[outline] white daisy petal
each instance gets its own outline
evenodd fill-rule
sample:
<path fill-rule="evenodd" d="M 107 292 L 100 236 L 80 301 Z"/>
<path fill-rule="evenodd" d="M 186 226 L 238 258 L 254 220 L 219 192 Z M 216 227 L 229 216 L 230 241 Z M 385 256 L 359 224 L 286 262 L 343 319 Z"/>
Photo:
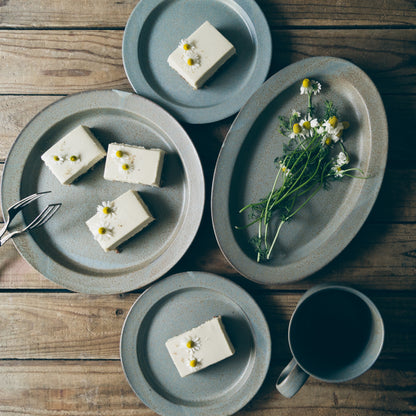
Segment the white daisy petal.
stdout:
<path fill-rule="evenodd" d="M 97 213 L 103 218 L 111 218 L 115 216 L 117 209 L 115 206 L 114 202 L 110 201 L 104 201 L 99 205 L 97 207 Z"/>

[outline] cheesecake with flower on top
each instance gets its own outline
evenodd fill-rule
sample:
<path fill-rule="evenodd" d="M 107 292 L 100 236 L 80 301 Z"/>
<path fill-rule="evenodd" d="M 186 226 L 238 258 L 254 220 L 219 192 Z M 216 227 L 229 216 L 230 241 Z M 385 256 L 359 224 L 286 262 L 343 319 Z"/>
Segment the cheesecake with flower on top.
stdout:
<path fill-rule="evenodd" d="M 195 89 L 201 88 L 226 61 L 236 53 L 235 47 L 210 23 L 206 21 L 187 38 L 180 41 L 178 46 L 169 56 L 167 61 L 170 67 L 174 69 L 189 85 Z"/>
<path fill-rule="evenodd" d="M 222 321 L 221 316 L 217 316 L 202 324 L 181 334 L 168 339 L 165 344 L 172 360 L 181 377 L 187 376 L 195 372 L 202 370 L 227 358 L 233 355 L 235 351 L 226 331 Z"/>
<path fill-rule="evenodd" d="M 61 184 L 68 185 L 95 165 L 95 164 L 106 156 L 106 151 L 95 137 L 87 126 L 79 125 L 68 133 L 45 152 L 42 154 L 41 158 L 50 170 L 60 182 Z"/>
<path fill-rule="evenodd" d="M 87 221 L 86 224 L 95 239 L 104 251 L 114 250 L 123 243 L 131 238 L 151 223 L 154 219 L 148 208 L 140 196 L 136 191 L 130 190 L 116 198 L 114 201 L 105 201 L 98 205 L 96 214 Z"/>
<path fill-rule="evenodd" d="M 160 187 L 161 176 L 166 152 L 161 149 L 148 149 L 142 146 L 137 146 L 119 143 L 111 143 L 108 147 L 107 156 L 104 173 L 104 179 L 112 181 L 118 181 L 136 184 L 148 185 L 156 187 Z"/>

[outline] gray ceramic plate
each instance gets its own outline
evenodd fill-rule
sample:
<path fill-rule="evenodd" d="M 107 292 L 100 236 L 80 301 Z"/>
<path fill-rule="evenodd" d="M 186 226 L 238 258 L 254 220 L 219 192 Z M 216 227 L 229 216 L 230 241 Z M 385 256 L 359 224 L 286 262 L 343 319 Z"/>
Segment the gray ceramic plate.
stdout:
<path fill-rule="evenodd" d="M 254 0 L 141 0 L 133 11 L 126 25 L 123 41 L 123 62 L 128 79 L 136 92 L 153 100 L 161 105 L 177 118 L 190 123 L 206 123 L 220 120 L 237 112 L 257 88 L 261 86 L 268 73 L 272 52 L 270 31 L 264 15 Z M 194 31 L 207 19 L 236 47 L 237 55 L 232 58 L 199 90 L 193 90 L 167 63 L 167 58 L 177 46 L 180 40 Z"/>
<path fill-rule="evenodd" d="M 248 403 L 258 390 L 263 382 L 268 370 L 271 354 L 271 341 L 267 323 L 257 304 L 242 288 L 226 279 L 213 274 L 198 272 L 188 272 L 174 275 L 160 281 L 143 293 L 132 307 L 125 321 L 121 337 L 120 352 L 124 372 L 132 388 L 141 400 L 149 407 L 164 416 L 218 416 L 231 415 Z M 221 315 L 227 332 L 236 351 L 233 356 L 201 371 L 183 378 L 180 377 L 165 347 L 166 340 L 173 336 L 180 334 L 210 319 L 216 315 Z"/>
<path fill-rule="evenodd" d="M 166 111 L 143 97 L 119 91 L 90 91 L 66 97 L 49 106 L 35 117 L 20 134 L 9 153 L 5 166 L 2 181 L 2 206 L 3 210 L 25 196 L 40 191 L 53 191 L 25 209 L 23 221 L 28 222 L 48 202 L 62 202 L 61 210 L 43 227 L 15 238 L 14 242 L 21 255 L 36 269 L 49 279 L 66 288 L 85 293 L 117 293 L 129 291 L 146 285 L 166 273 L 183 255 L 191 243 L 197 231 L 202 216 L 204 201 L 204 178 L 199 158 L 191 141 L 183 129 Z M 62 186 L 40 159 L 41 154 L 66 133 L 79 124 L 88 125 L 106 149 L 108 142 L 117 142 L 163 148 L 167 153 L 162 174 L 163 188 L 157 188 L 103 180 L 104 160 L 78 179 L 73 185 Z M 97 205 L 103 201 L 112 200 L 129 189 L 138 190 L 156 219 L 150 226 L 122 245 L 120 253 L 113 252 L 105 253 L 94 239 L 85 224 L 86 220 L 95 214 Z"/>
<path fill-rule="evenodd" d="M 304 278 L 320 269 L 338 255 L 357 233 L 368 215 L 378 194 L 384 173 L 387 155 L 388 135 L 386 117 L 382 101 L 373 83 L 364 72 L 351 63 L 341 59 L 326 57 L 315 57 L 298 62 L 282 70 L 269 79 L 250 99 L 238 115 L 227 136 L 220 153 L 215 170 L 211 200 L 213 225 L 218 243 L 225 257 L 240 273 L 259 283 L 272 284 L 291 282 Z M 234 226 L 248 224 L 248 215 L 237 214 L 240 208 L 269 194 L 276 172 L 273 158 L 282 155 L 282 144 L 288 140 L 278 133 L 279 115 L 290 115 L 292 108 L 306 112 L 307 105 L 305 96 L 298 93 L 303 78 L 316 79 L 322 83 L 322 93 L 314 98 L 314 103 L 322 108 L 326 99 L 333 101 L 343 119 L 349 121 L 351 126 L 345 135 L 345 144 L 352 157 L 351 165 L 361 168 L 370 178 L 365 180 L 345 178 L 340 182 L 334 183 L 329 190 L 320 192 L 292 221 L 283 227 L 271 261 L 262 264 L 256 263 L 254 251 L 248 241 L 257 232 L 254 226 L 245 231 L 236 230 Z"/>

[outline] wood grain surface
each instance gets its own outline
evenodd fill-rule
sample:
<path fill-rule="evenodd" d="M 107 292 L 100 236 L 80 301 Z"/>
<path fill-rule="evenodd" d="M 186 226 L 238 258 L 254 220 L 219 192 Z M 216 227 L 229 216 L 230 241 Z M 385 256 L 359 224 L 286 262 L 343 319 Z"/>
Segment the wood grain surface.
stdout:
<path fill-rule="evenodd" d="M 223 275 L 244 287 L 260 305 L 270 326 L 273 345 L 271 366 L 265 382 L 255 398 L 237 414 L 243 416 L 416 416 L 416 149 L 413 126 L 416 112 L 416 3 L 411 0 L 374 1 L 370 0 L 285 0 L 257 0 L 271 28 L 273 43 L 273 54 L 270 75 L 292 63 L 311 56 L 335 56 L 350 60 L 368 74 L 380 92 L 386 109 L 389 128 L 389 153 L 385 178 L 377 201 L 366 223 L 346 249 L 326 267 L 303 281 L 276 287 L 264 287 L 248 281 L 231 267 L 220 252 L 212 229 L 208 198 L 202 223 L 195 240 L 185 255 L 169 274 L 189 270 L 207 271 Z M 0 414 L 6 416 L 152 416 L 157 415 L 141 402 L 130 388 L 122 370 L 119 358 L 119 342 L 122 325 L 130 307 L 145 288 L 124 295 L 94 296 L 73 293 L 46 279 L 22 259 L 12 243 L 0 248 Z M 132 91 L 123 69 L 121 48 L 124 26 L 138 0 L 0 0 L 0 174 L 11 146 L 27 123 L 42 109 L 66 95 L 86 90 L 111 88 Z M 274 383 L 290 356 L 287 340 L 288 322 L 297 302 L 305 290 L 319 283 L 343 283 L 360 289 L 374 301 L 381 311 L 386 327 L 386 340 L 381 356 L 372 369 L 355 380 L 340 384 L 327 384 L 311 378 L 293 399 L 285 399 L 275 391 Z M 196 146 L 203 165 L 208 197 L 218 152 L 234 118 L 230 118 L 203 126 L 183 124 Z"/>

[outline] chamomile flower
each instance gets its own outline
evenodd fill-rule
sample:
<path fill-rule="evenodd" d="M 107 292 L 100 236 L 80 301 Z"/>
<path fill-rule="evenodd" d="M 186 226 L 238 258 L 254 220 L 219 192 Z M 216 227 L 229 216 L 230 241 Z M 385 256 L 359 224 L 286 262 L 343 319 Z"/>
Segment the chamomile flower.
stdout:
<path fill-rule="evenodd" d="M 325 133 L 319 132 L 317 133 L 321 135 L 321 145 L 324 146 L 329 146 L 333 144 L 332 138 Z"/>
<path fill-rule="evenodd" d="M 292 109 L 291 112 L 291 117 L 295 117 L 299 118 L 301 117 L 301 113 L 298 111 L 294 109 Z"/>
<path fill-rule="evenodd" d="M 195 371 L 199 370 L 198 369 L 201 365 L 202 364 L 200 359 L 198 359 L 193 356 L 191 356 L 187 361 L 187 365 L 191 370 Z"/>
<path fill-rule="evenodd" d="M 292 132 L 289 135 L 289 137 L 293 139 L 294 138 L 298 137 L 302 132 L 302 128 L 300 124 L 299 123 L 295 123 L 292 128 Z"/>
<path fill-rule="evenodd" d="M 305 78 L 302 82 L 302 84 L 300 88 L 300 94 L 302 95 L 304 94 L 309 95 L 313 94 L 315 95 L 321 92 L 321 85 L 319 82 Z"/>
<path fill-rule="evenodd" d="M 333 142 L 336 143 L 341 139 L 344 127 L 343 123 L 339 123 L 337 118 L 336 116 L 332 116 L 327 120 L 323 123 L 323 125 L 326 131 L 328 137 L 330 137 Z"/>
<path fill-rule="evenodd" d="M 53 162 L 57 163 L 58 164 L 62 164 L 66 159 L 66 155 L 53 155 L 52 158 Z"/>
<path fill-rule="evenodd" d="M 316 95 L 320 93 L 322 87 L 320 83 L 316 81 L 313 81 L 313 94 Z"/>
<path fill-rule="evenodd" d="M 291 175 L 290 174 L 290 169 L 282 162 L 280 162 L 279 165 L 282 172 L 287 176 Z"/>
<path fill-rule="evenodd" d="M 331 170 L 332 170 L 334 177 L 338 177 L 340 178 L 344 176 L 344 172 L 340 166 L 336 165 L 334 165 Z"/>
<path fill-rule="evenodd" d="M 73 154 L 68 157 L 68 160 L 73 163 L 80 163 L 81 159 L 80 155 L 78 154 Z"/>
<path fill-rule="evenodd" d="M 110 157 L 117 160 L 122 161 L 126 161 L 130 159 L 130 154 L 124 150 L 120 149 L 113 149 L 110 154 Z"/>
<path fill-rule="evenodd" d="M 123 161 L 123 163 L 120 163 L 119 166 L 119 171 L 124 174 L 130 174 L 134 169 L 134 165 L 132 161 L 130 161 L 126 160 L 128 161 Z"/>
<path fill-rule="evenodd" d="M 185 51 L 187 51 L 193 48 L 192 44 L 186 39 L 181 39 L 178 46 L 181 49 Z"/>
<path fill-rule="evenodd" d="M 110 201 L 104 201 L 99 205 L 97 207 L 97 212 L 101 217 L 106 218 L 112 218 L 116 213 L 117 209 L 115 206 L 114 202 Z"/>
<path fill-rule="evenodd" d="M 200 338 L 198 337 L 194 337 L 188 336 L 183 340 L 183 344 L 186 349 L 191 352 L 195 352 L 199 350 L 201 345 Z"/>
<path fill-rule="evenodd" d="M 109 223 L 107 222 L 103 222 L 103 223 L 99 225 L 96 229 L 94 233 L 94 238 L 98 241 L 100 241 L 111 238 L 113 234 L 113 229 Z"/>
<path fill-rule="evenodd" d="M 307 137 L 312 137 L 314 134 L 314 128 L 315 128 L 320 125 L 317 119 L 312 119 L 311 115 L 307 114 L 304 119 L 299 120 L 299 124 L 302 128 L 302 134 Z"/>
<path fill-rule="evenodd" d="M 184 52 L 183 58 L 186 63 L 187 68 L 191 69 L 189 70 L 194 70 L 200 67 L 201 59 L 199 55 L 194 51 L 191 49 Z"/>
<path fill-rule="evenodd" d="M 343 151 L 338 154 L 336 164 L 341 167 L 349 163 L 349 159 L 347 154 Z"/>

